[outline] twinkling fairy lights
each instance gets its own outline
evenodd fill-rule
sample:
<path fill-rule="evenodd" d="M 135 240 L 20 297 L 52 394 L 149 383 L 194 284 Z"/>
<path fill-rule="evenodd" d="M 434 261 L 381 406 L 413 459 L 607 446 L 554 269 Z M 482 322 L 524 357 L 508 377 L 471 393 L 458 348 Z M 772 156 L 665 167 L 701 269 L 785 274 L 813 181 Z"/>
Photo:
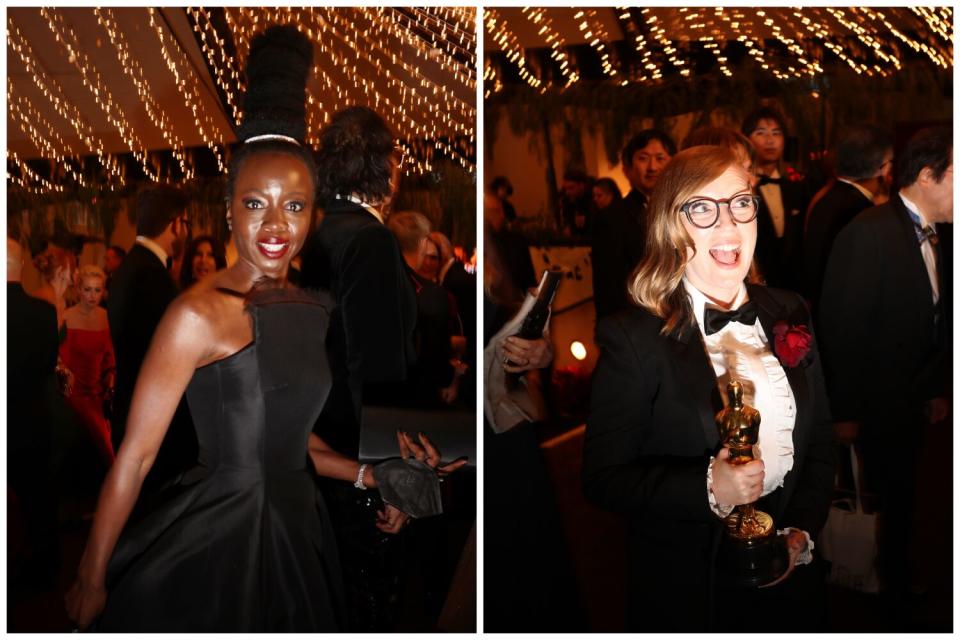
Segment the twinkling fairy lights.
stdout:
<path fill-rule="evenodd" d="M 150 117 L 159 129 L 164 139 L 170 146 L 173 157 L 177 160 L 186 180 L 193 177 L 193 169 L 189 166 L 182 139 L 175 132 L 163 108 L 157 101 L 140 63 L 131 53 L 127 40 L 120 29 L 113 11 L 108 8 L 95 8 L 94 11 L 99 23 L 107 33 L 109 39 L 116 51 L 121 67 L 136 88 L 138 97 Z"/>
<path fill-rule="evenodd" d="M 541 80 L 533 75 L 526 65 L 525 50 L 519 43 L 517 36 L 508 26 L 506 20 L 502 18 L 499 12 L 495 9 L 488 7 L 484 9 L 485 27 L 495 41 L 505 53 L 508 60 L 516 66 L 521 79 L 534 88 L 540 88 L 542 84 Z"/>
<path fill-rule="evenodd" d="M 307 144 L 317 147 L 320 129 L 335 111 L 360 103 L 377 109 L 401 138 L 396 142 L 407 151 L 406 173 L 433 171 L 439 158 L 451 159 L 472 173 L 475 169 L 476 7 L 274 7 L 184 8 L 187 19 L 218 94 L 214 97 L 173 32 L 167 16 L 153 8 L 127 8 L 15 9 L 8 14 L 8 43 L 12 56 L 22 61 L 28 75 L 16 74 L 16 82 L 32 81 L 45 97 L 42 108 L 30 104 L 14 84 L 8 87 L 11 125 L 23 132 L 21 139 L 37 151 L 60 167 L 50 180 L 82 181 L 80 157 L 94 153 L 106 169 L 110 185 L 123 184 L 126 169 L 105 151 L 105 138 L 124 146 L 150 180 L 172 179 L 171 169 L 179 168 L 178 180 L 196 176 L 193 155 L 183 140 L 201 138 L 221 173 L 226 173 L 225 144 L 232 142 L 232 132 L 222 130 L 220 116 L 242 122 L 243 70 L 251 39 L 274 23 L 294 23 L 319 46 L 307 92 Z M 28 42 L 16 28 L 12 15 L 24 16 L 34 10 L 47 25 L 58 49 L 43 52 L 46 63 L 58 55 L 89 91 L 97 112 L 84 113 L 37 59 Z M 134 51 L 144 44 L 134 38 L 151 38 L 159 69 L 169 74 L 161 82 L 175 87 L 173 94 L 160 97 L 160 83 L 146 72 L 145 60 L 136 60 Z M 37 116 L 52 109 L 69 124 L 73 148 L 64 145 L 60 133 Z M 109 72 L 98 68 L 82 45 L 92 46 L 94 41 L 113 61 Z M 142 140 L 162 140 L 174 163 L 163 165 L 161 155 L 147 151 Z M 14 182 L 47 189 L 12 164 L 8 168 Z M 224 114 L 208 111 L 211 97 L 221 99 Z M 95 133 L 89 116 L 113 128 Z M 87 24 L 92 16 L 97 35 L 74 25 Z M 139 109 L 147 118 L 134 122 L 132 115 Z"/>
<path fill-rule="evenodd" d="M 612 8 L 501 8 L 487 18 L 487 30 L 492 39 L 485 63 L 484 77 L 486 95 L 499 90 L 492 83 L 501 81 L 497 49 L 520 70 L 536 65 L 536 57 L 527 59 L 529 52 L 540 49 L 556 61 L 569 59 L 572 43 L 584 42 L 595 50 L 605 76 L 595 81 L 654 83 L 664 81 L 664 70 L 671 67 L 683 78 L 692 73 L 691 59 L 699 50 L 713 54 L 718 71 L 729 78 L 734 72 L 726 55 L 728 42 L 740 43 L 753 62 L 779 80 L 808 79 L 824 73 L 824 49 L 859 75 L 884 77 L 904 68 L 904 46 L 926 55 L 941 68 L 951 68 L 953 55 L 952 6 L 929 7 L 784 7 L 762 8 L 730 7 L 691 8 L 685 7 L 618 7 Z M 512 31 L 511 24 L 524 20 L 550 26 L 535 32 L 536 43 L 507 37 Z M 599 12 L 611 10 L 624 35 L 600 35 Z M 604 52 L 615 52 L 614 41 L 624 36 L 635 52 L 622 61 L 604 57 Z M 573 84 L 569 81 L 560 91 Z M 526 82 L 533 83 L 520 72 Z"/>
<path fill-rule="evenodd" d="M 135 157 L 140 163 L 145 175 L 151 180 L 159 181 L 159 176 L 147 160 L 146 148 L 130 124 L 123 110 L 115 99 L 97 69 L 93 66 L 80 48 L 77 34 L 65 21 L 60 13 L 47 8 L 40 8 L 40 14 L 47 20 L 47 24 L 55 39 L 65 50 L 67 60 L 79 71 L 84 85 L 92 95 L 96 103 L 112 126 L 114 126 Z"/>
<path fill-rule="evenodd" d="M 609 34 L 597 18 L 596 9 L 589 8 L 585 10 L 579 10 L 574 16 L 582 35 L 597 52 L 604 74 L 611 77 L 617 75 L 617 71 L 613 63 L 610 52 L 612 47 L 608 50 L 607 44 L 610 40 Z"/>
<path fill-rule="evenodd" d="M 224 132 L 217 130 L 210 115 L 204 109 L 198 86 L 199 80 L 195 74 L 187 71 L 190 67 L 185 54 L 175 41 L 167 43 L 168 33 L 156 20 L 156 9 L 148 8 L 150 25 L 153 29 L 160 46 L 160 52 L 170 72 L 173 76 L 179 91 L 194 119 L 193 123 L 207 147 L 213 154 L 220 171 L 225 173 L 226 167 L 223 156 L 219 148 L 224 142 L 226 137 Z"/>
<path fill-rule="evenodd" d="M 522 14 L 539 29 L 538 34 L 544 37 L 546 43 L 551 49 L 550 56 L 559 64 L 561 72 L 564 76 L 568 84 L 578 82 L 580 75 L 576 68 L 571 64 L 571 60 L 565 51 L 566 41 L 553 26 L 552 21 L 545 8 L 539 8 L 523 7 Z"/>
<path fill-rule="evenodd" d="M 8 16 L 8 44 L 24 65 L 32 81 L 44 96 L 52 109 L 62 118 L 67 121 L 90 152 L 96 154 L 102 166 L 106 169 L 110 183 L 114 180 L 122 186 L 125 182 L 123 171 L 114 158 L 105 152 L 103 141 L 95 137 L 91 126 L 78 107 L 69 100 L 66 92 L 58 81 L 37 64 L 37 59 L 31 47 L 10 16 Z"/>

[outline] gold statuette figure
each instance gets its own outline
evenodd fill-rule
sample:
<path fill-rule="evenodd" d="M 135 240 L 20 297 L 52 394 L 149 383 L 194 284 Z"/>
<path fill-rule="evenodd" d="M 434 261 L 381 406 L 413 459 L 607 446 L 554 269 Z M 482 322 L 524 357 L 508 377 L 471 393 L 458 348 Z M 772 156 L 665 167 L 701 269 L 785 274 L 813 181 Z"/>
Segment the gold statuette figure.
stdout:
<path fill-rule="evenodd" d="M 758 510 L 751 503 L 737 506 L 725 519 L 727 538 L 721 564 L 726 568 L 729 578 L 740 584 L 756 586 L 776 579 L 783 571 L 785 549 L 782 541 L 776 536 L 773 520 L 769 514 Z M 755 408 L 743 404 L 743 385 L 734 379 L 727 386 L 728 405 L 715 416 L 722 445 L 730 450 L 727 463 L 737 465 L 751 462 L 758 457 L 757 443 L 759 438 L 760 414 Z"/>

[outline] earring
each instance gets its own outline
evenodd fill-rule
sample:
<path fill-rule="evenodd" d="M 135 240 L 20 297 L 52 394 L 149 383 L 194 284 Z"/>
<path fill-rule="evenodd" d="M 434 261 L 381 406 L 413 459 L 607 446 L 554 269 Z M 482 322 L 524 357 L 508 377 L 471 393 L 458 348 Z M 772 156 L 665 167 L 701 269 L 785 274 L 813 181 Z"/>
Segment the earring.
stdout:
<path fill-rule="evenodd" d="M 226 220 L 228 229 L 230 231 L 232 231 L 232 219 L 230 216 L 226 216 Z"/>

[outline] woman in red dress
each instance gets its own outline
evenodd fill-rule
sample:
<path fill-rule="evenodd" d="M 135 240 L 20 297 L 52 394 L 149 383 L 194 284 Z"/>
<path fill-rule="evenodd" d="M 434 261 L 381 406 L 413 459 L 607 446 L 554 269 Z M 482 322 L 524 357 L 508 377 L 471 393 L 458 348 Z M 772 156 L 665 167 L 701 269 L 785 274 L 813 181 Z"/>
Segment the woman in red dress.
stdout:
<path fill-rule="evenodd" d="M 63 313 L 66 336 L 60 347 L 60 360 L 69 372 L 66 398 L 96 445 L 105 463 L 109 466 L 113 464 L 114 454 L 110 437 L 110 424 L 104 415 L 103 404 L 112 395 L 114 386 L 115 363 L 106 310 L 99 306 L 105 287 L 106 275 L 98 266 L 86 265 L 80 271 L 80 302 Z"/>

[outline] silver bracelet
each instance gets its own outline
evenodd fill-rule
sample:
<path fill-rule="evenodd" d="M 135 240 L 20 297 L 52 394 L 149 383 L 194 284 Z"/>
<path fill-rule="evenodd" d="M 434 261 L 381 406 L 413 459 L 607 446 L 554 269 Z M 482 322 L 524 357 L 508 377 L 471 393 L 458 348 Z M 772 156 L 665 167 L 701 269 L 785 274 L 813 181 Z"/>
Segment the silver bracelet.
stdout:
<path fill-rule="evenodd" d="M 367 489 L 363 482 L 365 472 L 368 465 L 366 464 L 361 464 L 359 468 L 357 479 L 354 483 L 354 487 L 358 489 L 365 490 Z"/>

